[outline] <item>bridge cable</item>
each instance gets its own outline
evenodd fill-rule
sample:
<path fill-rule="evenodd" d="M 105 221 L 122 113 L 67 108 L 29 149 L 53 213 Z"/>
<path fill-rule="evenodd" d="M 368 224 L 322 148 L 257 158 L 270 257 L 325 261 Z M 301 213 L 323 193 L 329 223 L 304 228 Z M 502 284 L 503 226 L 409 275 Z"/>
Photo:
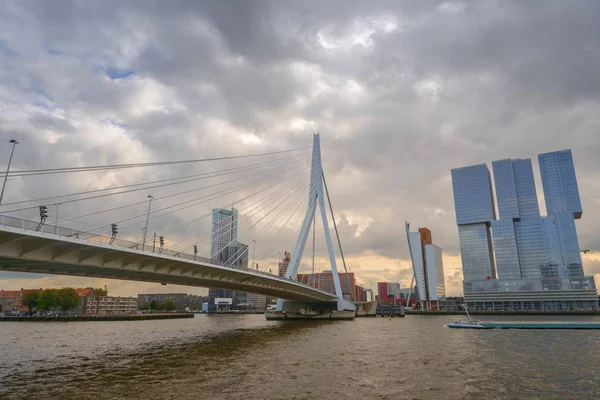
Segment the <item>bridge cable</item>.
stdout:
<path fill-rule="evenodd" d="M 184 176 L 145 182 L 125 185 L 100 189 L 91 190 L 67 194 L 28 200 L 24 200 L 2 204 L 2 207 L 12 205 L 36 202 L 40 202 L 48 200 L 57 199 L 107 191 L 124 189 L 128 188 L 148 185 L 156 183 L 169 182 L 184 179 L 202 176 L 211 175 L 197 180 L 213 178 L 221 176 L 274 164 L 277 164 L 299 158 L 306 155 L 296 155 L 288 158 L 284 158 L 273 161 L 252 164 L 244 166 L 209 172 Z M 197 179 L 193 179 L 188 181 L 175 182 L 165 185 L 159 185 L 151 187 L 144 187 L 137 190 L 145 190 L 160 187 L 195 181 Z M 116 195 L 125 193 L 134 192 L 134 190 L 130 191 L 113 193 L 110 195 Z M 24 209 L 10 210 L 13 211 L 20 211 Z M 38 205 L 31 207 L 35 209 Z M 77 199 L 76 201 L 86 199 Z M 62 200 L 60 204 L 65 203 Z"/>
<path fill-rule="evenodd" d="M 294 212 L 288 219 L 285 224 L 280 227 L 279 231 L 277 231 L 277 235 L 280 235 L 283 229 L 288 226 L 287 223 L 293 218 L 295 222 L 289 225 L 289 231 L 295 232 L 300 229 L 302 219 L 301 219 L 303 212 L 301 211 L 305 210 L 308 203 L 308 199 L 306 196 L 299 204 L 299 205 Z M 263 272 L 265 272 L 270 262 L 264 267 Z M 278 261 L 280 262 L 283 260 L 281 259 Z M 292 250 L 293 252 L 293 247 Z"/>
<path fill-rule="evenodd" d="M 254 176 L 263 174 L 267 172 L 277 171 L 281 171 L 281 168 L 277 167 L 265 171 L 261 171 L 248 175 L 217 183 L 204 186 L 197 188 L 163 196 L 153 198 L 153 201 L 156 201 L 168 198 L 172 198 L 180 195 L 202 190 L 248 178 Z M 63 222 L 99 214 L 102 213 L 112 211 L 129 207 L 136 205 L 148 203 L 148 199 L 143 201 L 137 202 L 122 206 L 100 211 L 62 219 L 52 222 Z M 152 214 L 163 209 L 151 211 Z M 257 182 L 256 180 L 251 182 L 253 183 Z M 116 222 L 122 222 L 121 220 Z M 129 218 L 125 220 L 132 219 Z M 277 174 L 273 176 L 277 176 Z M 263 179 L 259 179 L 259 181 Z"/>
<path fill-rule="evenodd" d="M 276 216 L 271 219 L 263 228 L 254 235 L 258 236 L 264 233 L 267 238 L 267 231 L 269 231 L 269 235 L 274 232 L 275 222 L 286 213 L 289 209 L 298 204 L 299 203 L 293 200 L 289 202 L 289 203 L 283 211 Z M 299 192 L 298 188 L 294 193 Z M 289 196 L 289 198 L 293 199 L 293 196 Z M 232 257 L 236 255 L 234 254 Z"/>
<path fill-rule="evenodd" d="M 151 214 L 187 204 L 186 206 L 170 212 L 150 217 L 151 220 L 159 217 L 191 207 L 217 198 L 229 194 L 234 193 L 239 190 L 278 176 L 284 175 L 295 170 L 293 170 L 281 172 L 277 174 L 266 176 L 232 188 L 228 188 L 206 195 L 159 209 L 152 211 Z M 147 203 L 149 201 L 143 201 L 123 206 L 117 207 L 76 217 L 71 219 L 81 218 L 121 209 L 135 205 Z M 148 213 L 144 213 L 117 221 L 117 223 L 125 222 L 142 217 L 146 217 Z M 110 226 L 110 222 L 88 230 L 82 233 L 92 232 L 93 231 L 101 228 Z M 214 196 L 216 194 L 220 194 L 220 196 L 215 197 L 204 200 L 208 197 Z M 131 226 L 140 223 L 139 221 L 127 226 Z M 165 196 L 160 198 L 171 197 L 173 196 Z M 64 221 L 63 219 L 58 222 Z"/>
<path fill-rule="evenodd" d="M 253 227 L 259 223 L 265 218 L 269 215 L 275 210 L 284 202 L 288 199 L 284 199 L 284 201 L 279 203 L 272 209 L 255 223 L 252 225 L 242 233 L 242 235 L 247 232 Z M 235 238 L 225 246 L 224 248 L 235 242 Z M 223 249 L 221 249 L 210 257 L 211 259 L 218 253 Z M 240 236 L 239 234 L 238 237 Z"/>
<path fill-rule="evenodd" d="M 304 191 L 304 187 L 303 189 L 300 185 L 295 191 L 284 200 L 284 202 L 278 204 L 275 208 L 270 211 L 267 215 L 276 209 L 282 204 L 291 199 L 293 199 L 289 203 L 280 213 L 275 216 L 263 227 L 259 231 L 254 234 L 258 236 L 264 232 L 267 228 L 275 224 L 273 223 L 288 211 L 296 202 L 294 201 L 295 197 L 294 195 L 298 192 Z M 238 253 L 242 250 L 240 249 L 226 261 L 226 263 Z M 243 252 L 232 262 L 235 263 L 239 258 L 243 256 Z M 241 235 L 239 235 L 233 240 L 237 241 Z M 244 233 L 250 229 L 249 227 Z M 265 215 L 261 220 L 264 219 Z M 255 226 L 256 224 L 252 225 Z"/>
<path fill-rule="evenodd" d="M 348 281 L 349 289 L 352 292 L 352 287 L 346 264 L 344 255 L 336 223 L 331 201 L 327 187 L 325 177 L 323 171 L 321 171 L 324 186 L 326 195 L 331 213 L 332 218 L 336 236 L 338 243 L 343 264 L 346 275 Z M 355 293 L 351 293 L 351 298 L 354 302 L 354 294 Z"/>
<path fill-rule="evenodd" d="M 294 180 L 273 194 L 268 194 L 268 195 L 257 200 L 249 205 L 238 211 L 238 213 L 244 211 L 262 201 L 266 198 L 274 199 L 278 198 L 280 194 L 285 192 L 289 186 L 294 185 Z M 168 248 L 171 249 L 178 245 L 187 241 L 190 239 L 195 238 L 206 232 L 206 228 L 200 232 L 186 238 L 176 243 Z M 248 215 L 244 215 L 238 221 L 249 217 Z M 202 217 L 207 217 L 212 215 L 212 212 L 211 212 Z M 221 227 L 216 233 L 218 234 L 225 227 Z M 199 240 L 201 242 L 205 240 L 206 236 Z M 208 237 L 212 236 L 213 232 L 210 232 L 210 236 L 209 234 Z M 238 202 L 245 200 L 246 198 L 237 201 Z M 182 251 L 186 250 L 191 247 L 187 247 Z M 284 182 L 280 182 L 275 185 L 277 185 Z"/>
<path fill-rule="evenodd" d="M 197 178 L 185 181 L 177 182 L 173 182 L 165 184 L 136 189 L 129 190 L 113 193 L 108 193 L 91 196 L 79 199 L 75 199 L 67 200 L 56 203 L 51 203 L 47 205 L 61 204 L 62 205 L 76 202 L 89 200 L 122 194 L 157 188 L 195 181 L 212 178 L 220 175 L 216 175 L 214 176 Z M 204 189 L 239 180 L 265 172 L 259 172 L 256 173 L 211 185 L 202 187 L 165 196 L 154 198 L 155 201 L 164 198 L 177 196 L 182 194 L 186 194 L 195 191 Z M 7 213 L 38 208 L 38 205 L 3 211 Z M 74 217 L 58 220 L 58 222 L 61 222 L 79 218 L 80 217 Z M 131 204 L 132 205 L 136 205 L 146 203 L 147 199 L 143 201 Z M 278 167 L 267 171 L 276 170 L 280 167 Z M 253 167 L 248 170 L 254 169 Z"/>
<path fill-rule="evenodd" d="M 249 219 L 263 209 L 268 207 L 272 203 L 276 200 L 287 194 L 287 189 L 292 186 L 297 182 L 291 180 L 285 187 L 280 190 L 276 196 L 272 196 L 265 202 L 255 207 L 246 214 L 242 216 L 241 220 Z M 228 226 L 223 226 L 216 232 L 220 237 L 230 232 L 231 232 L 231 228 L 225 232 L 218 234 L 225 228 Z M 214 233 L 210 232 L 198 241 L 201 242 L 211 238 Z M 193 237 L 196 237 L 207 230 L 206 229 L 202 229 L 204 230 Z M 219 254 L 227 245 L 223 246 L 225 247 L 218 249 Z"/>
<path fill-rule="evenodd" d="M 289 153 L 313 148 L 311 146 L 287 150 L 279 151 L 237 156 L 232 156 L 198 159 L 142 163 L 121 164 L 83 167 L 72 167 L 45 169 L 23 170 L 17 170 L 9 173 L 9 177 L 42 175 L 49 174 L 56 174 L 74 172 L 82 172 L 97 171 L 119 169 L 145 167 L 183 164 L 225 160 L 238 159 L 288 153 Z"/>
<path fill-rule="evenodd" d="M 154 219 L 200 204 L 207 202 L 202 200 L 200 203 L 194 203 L 169 212 L 158 215 L 153 215 L 163 210 L 172 208 L 180 205 L 187 204 L 194 201 L 208 197 L 214 194 L 221 193 L 228 194 L 235 193 L 238 189 L 242 189 L 251 186 L 255 183 L 260 183 L 268 179 L 280 176 L 284 177 L 291 172 L 297 173 L 302 171 L 308 169 L 308 165 L 302 168 L 296 166 L 293 169 L 280 171 L 279 173 L 270 175 L 233 188 L 234 190 L 228 189 L 208 195 L 202 196 L 201 197 L 156 210 L 152 211 L 153 217 L 149 219 Z M 138 218 L 144 218 L 148 215 L 145 213 L 116 222 L 123 222 Z M 143 221 L 138 221 L 121 227 L 124 228 L 138 224 Z M 248 197 L 255 195 L 267 189 L 259 191 Z M 153 200 L 160 199 L 173 196 L 164 196 L 159 198 Z M 269 187 L 277 186 L 279 183 L 276 184 Z M 184 223 L 184 226 L 190 224 Z M 221 195 L 214 198 L 222 197 Z M 142 203 L 146 203 L 149 201 L 145 201 Z M 273 171 L 271 170 L 267 172 Z"/>

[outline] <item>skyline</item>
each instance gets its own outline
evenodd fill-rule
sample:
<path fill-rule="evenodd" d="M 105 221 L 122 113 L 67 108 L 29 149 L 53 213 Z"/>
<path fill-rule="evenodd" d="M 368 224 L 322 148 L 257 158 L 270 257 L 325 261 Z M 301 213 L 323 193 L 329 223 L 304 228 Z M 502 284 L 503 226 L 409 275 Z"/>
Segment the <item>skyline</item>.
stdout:
<path fill-rule="evenodd" d="M 598 29 L 591 16 L 597 15 L 599 4 L 581 1 L 580 6 L 505 4 L 501 11 L 499 3 L 426 2 L 400 5 L 390 2 L 367 6 L 358 2 L 344 2 L 344 7 L 314 2 L 284 5 L 268 2 L 246 2 L 240 6 L 188 4 L 167 9 L 159 4 L 134 5 L 126 2 L 112 10 L 101 7 L 7 2 L 7 12 L 0 15 L 0 97 L 2 111 L 0 167 L 4 171 L 9 156 L 8 139 L 18 139 L 12 169 L 197 158 L 197 154 L 236 155 L 306 146 L 314 130 L 322 133 L 323 163 L 348 264 L 366 286 L 375 289 L 377 281 L 402 281 L 406 287 L 413 275 L 401 221 L 429 227 L 443 251 L 448 295 L 461 294 L 462 277 L 450 176 L 451 168 L 508 158 L 529 158 L 536 154 L 571 147 L 586 217 L 576 222 L 581 247 L 591 251 L 582 257 L 585 271 L 600 277 L 600 237 L 593 221 L 600 211 L 600 183 L 597 178 L 600 122 L 594 119 L 600 107 L 600 90 L 593 76 L 600 65 L 594 42 Z M 109 175 L 93 183 L 90 175 L 77 181 L 26 184 L 21 180 L 8 180 L 4 202 L 37 197 L 48 191 L 68 192 L 146 179 L 145 171 L 128 177 Z M 28 279 L 33 287 L 66 286 L 71 277 Z M 102 280 L 97 285 L 142 291 L 150 287 L 143 283 Z M 546 216 L 537 161 L 533 165 L 539 208 Z M 26 287 L 11 275 L 0 271 L 0 287 Z M 256 249 L 258 263 L 274 256 L 259 242 Z M 291 250 L 292 243 L 273 243 L 273 253 Z M 544 14 L 543 30 L 532 15 Z M 158 291 L 172 291 L 180 288 L 153 286 Z"/>

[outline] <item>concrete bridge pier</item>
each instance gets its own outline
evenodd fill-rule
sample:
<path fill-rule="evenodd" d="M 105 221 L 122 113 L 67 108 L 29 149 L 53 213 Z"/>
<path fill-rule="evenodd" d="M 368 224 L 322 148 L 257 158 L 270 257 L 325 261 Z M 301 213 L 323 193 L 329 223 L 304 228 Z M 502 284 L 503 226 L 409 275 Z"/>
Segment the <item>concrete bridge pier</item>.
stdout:
<path fill-rule="evenodd" d="M 268 311 L 264 314 L 267 320 L 353 320 L 356 316 L 356 306 L 351 302 L 344 300 L 339 300 L 324 302 L 304 302 L 283 300 L 281 310 L 272 311 Z"/>

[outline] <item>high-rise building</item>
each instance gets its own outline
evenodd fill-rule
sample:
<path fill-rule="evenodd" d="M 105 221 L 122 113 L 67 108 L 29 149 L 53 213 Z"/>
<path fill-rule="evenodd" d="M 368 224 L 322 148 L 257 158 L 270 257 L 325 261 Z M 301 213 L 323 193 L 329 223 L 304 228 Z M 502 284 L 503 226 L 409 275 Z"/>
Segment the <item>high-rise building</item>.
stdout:
<path fill-rule="evenodd" d="M 226 263 L 236 265 L 236 262 L 239 261 L 244 257 L 243 251 L 245 246 L 246 251 L 245 260 L 247 266 L 247 245 L 237 242 L 238 220 L 238 211 L 234 208 L 228 209 L 218 208 L 212 210 L 211 253 L 211 258 L 214 262 L 223 264 Z M 234 294 L 231 290 L 216 288 L 209 288 L 208 310 L 213 313 L 216 309 L 215 299 L 220 298 L 234 298 Z"/>
<path fill-rule="evenodd" d="M 490 231 L 491 223 L 495 218 L 494 201 L 489 170 L 485 164 L 470 166 L 451 170 L 457 223 L 458 226 L 464 278 L 466 280 L 487 279 L 496 278 L 495 264 L 493 256 L 491 232 Z"/>
<path fill-rule="evenodd" d="M 234 256 L 237 249 L 238 213 L 236 208 L 227 209 L 220 208 L 212 210 L 211 257 L 214 261 L 224 263 Z"/>
<path fill-rule="evenodd" d="M 530 159 L 506 159 L 492 162 L 499 218 L 495 216 L 489 173 L 485 164 L 452 170 L 455 205 L 463 263 L 465 301 L 472 307 L 490 309 L 561 310 L 598 308 L 594 277 L 584 275 L 575 223 L 575 219 L 581 218 L 582 210 L 571 151 L 565 150 L 538 155 L 547 216 L 540 215 L 532 164 Z M 494 248 L 483 244 L 490 241 L 489 225 Z M 465 235 L 464 230 L 471 230 L 475 234 Z M 493 258 L 495 253 L 495 271 Z"/>
<path fill-rule="evenodd" d="M 426 228 L 419 228 L 418 232 L 409 232 L 409 227 L 407 222 L 406 226 L 412 263 L 417 285 L 417 289 L 419 299 L 425 310 L 440 310 L 440 302 L 445 300 L 445 284 L 441 248 L 432 243 L 432 238 L 431 231 Z"/>

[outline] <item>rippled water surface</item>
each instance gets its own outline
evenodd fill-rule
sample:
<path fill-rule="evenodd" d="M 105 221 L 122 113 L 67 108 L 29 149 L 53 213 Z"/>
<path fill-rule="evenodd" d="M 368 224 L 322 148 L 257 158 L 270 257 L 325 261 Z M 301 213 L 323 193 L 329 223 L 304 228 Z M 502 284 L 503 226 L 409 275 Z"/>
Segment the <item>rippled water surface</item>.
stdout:
<path fill-rule="evenodd" d="M 202 316 L 191 319 L 117 322 L 26 323 L 0 323 L 0 398 L 61 399 L 321 399 L 600 399 L 600 331 L 535 330 L 453 330 L 442 327 L 448 317 L 412 316 L 402 319 L 363 318 L 352 322 L 267 322 L 261 315 L 237 316 Z"/>

